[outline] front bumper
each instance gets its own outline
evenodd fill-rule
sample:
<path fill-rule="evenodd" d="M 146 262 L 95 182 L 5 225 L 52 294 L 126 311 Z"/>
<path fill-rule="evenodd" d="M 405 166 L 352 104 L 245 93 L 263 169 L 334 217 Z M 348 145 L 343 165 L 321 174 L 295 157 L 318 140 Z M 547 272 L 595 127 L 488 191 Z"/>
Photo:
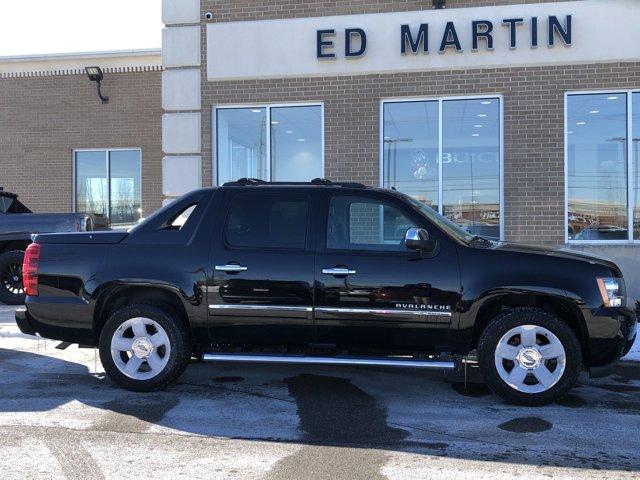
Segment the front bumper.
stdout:
<path fill-rule="evenodd" d="M 15 311 L 15 320 L 18 327 L 23 334 L 32 335 L 36 335 L 36 331 L 33 326 L 28 312 L 26 308 L 22 307 Z"/>
<path fill-rule="evenodd" d="M 592 369 L 598 377 L 602 376 L 609 366 L 613 364 L 621 358 L 628 352 L 636 338 L 638 320 L 635 311 L 625 307 L 603 308 L 589 310 L 585 315 L 588 337 L 588 348 L 585 363 L 591 373 Z"/>

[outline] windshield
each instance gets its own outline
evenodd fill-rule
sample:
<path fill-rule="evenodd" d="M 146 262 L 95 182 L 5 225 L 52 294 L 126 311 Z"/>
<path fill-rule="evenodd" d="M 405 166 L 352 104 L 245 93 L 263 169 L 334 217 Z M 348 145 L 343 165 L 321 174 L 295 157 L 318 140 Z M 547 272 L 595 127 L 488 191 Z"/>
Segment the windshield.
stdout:
<path fill-rule="evenodd" d="M 450 236 L 468 244 L 481 237 L 468 232 L 447 218 L 441 215 L 430 207 L 405 194 L 399 194 L 432 222 Z"/>

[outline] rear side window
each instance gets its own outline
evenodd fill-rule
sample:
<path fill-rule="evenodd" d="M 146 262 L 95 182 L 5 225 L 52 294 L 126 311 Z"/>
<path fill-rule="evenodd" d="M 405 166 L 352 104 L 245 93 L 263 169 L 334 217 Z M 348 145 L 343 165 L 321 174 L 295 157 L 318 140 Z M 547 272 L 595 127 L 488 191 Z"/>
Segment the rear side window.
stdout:
<path fill-rule="evenodd" d="M 225 231 L 227 243 L 233 247 L 276 248 L 303 249 L 306 241 L 310 205 L 308 197 L 300 195 L 278 195 L 240 194 L 233 199 L 230 206 Z"/>

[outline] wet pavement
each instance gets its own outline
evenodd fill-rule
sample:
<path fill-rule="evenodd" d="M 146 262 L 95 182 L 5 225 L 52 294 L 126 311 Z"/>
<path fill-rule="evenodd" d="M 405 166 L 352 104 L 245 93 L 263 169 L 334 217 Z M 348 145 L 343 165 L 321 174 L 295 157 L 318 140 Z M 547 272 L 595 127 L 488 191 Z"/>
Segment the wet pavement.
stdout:
<path fill-rule="evenodd" d="M 612 378 L 584 381 L 556 405 L 538 408 L 522 408 L 504 404 L 481 383 L 464 383 L 435 372 L 373 368 L 192 363 L 178 383 L 157 394 L 137 394 L 118 389 L 105 377 L 93 349 L 56 349 L 57 343 L 20 335 L 13 321 L 13 308 L 0 305 L 0 473 L 2 479 L 27 478 L 175 478 L 304 480 L 311 479 L 558 479 L 581 478 L 604 479 L 640 478 L 640 362 L 621 362 Z"/>

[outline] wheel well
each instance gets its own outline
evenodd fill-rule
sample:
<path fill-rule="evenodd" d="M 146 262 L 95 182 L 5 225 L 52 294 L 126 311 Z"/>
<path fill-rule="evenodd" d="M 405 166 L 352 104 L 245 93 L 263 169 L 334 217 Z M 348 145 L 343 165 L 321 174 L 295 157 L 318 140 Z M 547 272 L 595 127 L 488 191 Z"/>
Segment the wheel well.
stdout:
<path fill-rule="evenodd" d="M 521 307 L 532 307 L 539 308 L 556 317 L 568 325 L 577 337 L 581 347 L 583 359 L 587 359 L 588 348 L 587 336 L 583 317 L 578 308 L 570 301 L 555 297 L 533 293 L 531 294 L 508 294 L 495 297 L 483 304 L 477 313 L 472 342 L 472 348 L 476 348 L 482 333 L 489 322 L 504 310 Z"/>
<path fill-rule="evenodd" d="M 11 241 L 0 242 L 0 255 L 12 251 L 25 251 L 29 244 L 32 242 L 28 240 L 13 240 Z"/>
<path fill-rule="evenodd" d="M 93 329 L 96 345 L 99 339 L 101 331 L 106 322 L 113 313 L 126 306 L 136 304 L 146 304 L 156 306 L 167 310 L 177 317 L 190 330 L 187 312 L 177 293 L 163 288 L 155 287 L 146 287 L 116 286 L 104 292 L 99 296 L 94 314 Z"/>

